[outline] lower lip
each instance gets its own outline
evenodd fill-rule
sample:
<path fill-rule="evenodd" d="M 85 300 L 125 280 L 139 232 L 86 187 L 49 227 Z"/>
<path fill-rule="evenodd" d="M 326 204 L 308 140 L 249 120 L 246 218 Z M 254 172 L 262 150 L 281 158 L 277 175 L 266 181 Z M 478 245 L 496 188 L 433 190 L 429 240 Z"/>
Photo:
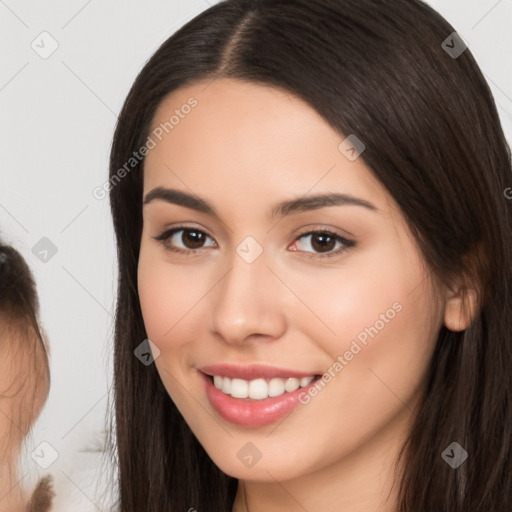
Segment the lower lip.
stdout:
<path fill-rule="evenodd" d="M 271 424 L 280 420 L 292 412 L 292 410 L 300 404 L 298 397 L 302 393 L 307 392 L 309 387 L 315 384 L 317 379 L 313 380 L 309 385 L 298 389 L 292 392 L 286 392 L 282 395 L 261 400 L 243 399 L 233 397 L 222 392 L 215 387 L 210 376 L 204 374 L 199 372 L 205 383 L 207 397 L 214 408 L 221 417 L 231 423 L 247 427 L 259 427 Z"/>

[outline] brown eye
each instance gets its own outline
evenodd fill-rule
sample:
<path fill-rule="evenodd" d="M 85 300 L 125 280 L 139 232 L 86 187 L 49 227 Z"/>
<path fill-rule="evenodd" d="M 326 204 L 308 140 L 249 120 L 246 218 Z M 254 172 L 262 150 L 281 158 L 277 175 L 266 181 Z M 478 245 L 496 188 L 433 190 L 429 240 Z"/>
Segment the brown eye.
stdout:
<path fill-rule="evenodd" d="M 335 256 L 345 251 L 349 248 L 355 246 L 355 242 L 354 242 L 329 231 L 323 230 L 313 230 L 299 236 L 296 241 L 296 251 L 300 251 L 308 253 L 308 257 L 326 257 Z"/>
<path fill-rule="evenodd" d="M 195 249 L 200 247 L 204 244 L 205 238 L 205 234 L 199 231 L 195 230 L 184 229 L 182 233 L 181 238 L 182 243 L 188 248 Z"/>
<path fill-rule="evenodd" d="M 215 244 L 211 238 L 199 229 L 179 227 L 165 231 L 154 239 L 158 241 L 162 242 L 167 249 L 172 251 L 184 253 L 190 252 L 210 246 L 215 246 Z M 208 245 L 205 245 L 209 238 L 213 242 Z"/>
<path fill-rule="evenodd" d="M 311 242 L 311 246 L 318 252 L 327 252 L 334 249 L 337 240 L 333 237 L 328 235 L 315 233 L 312 237 Z"/>

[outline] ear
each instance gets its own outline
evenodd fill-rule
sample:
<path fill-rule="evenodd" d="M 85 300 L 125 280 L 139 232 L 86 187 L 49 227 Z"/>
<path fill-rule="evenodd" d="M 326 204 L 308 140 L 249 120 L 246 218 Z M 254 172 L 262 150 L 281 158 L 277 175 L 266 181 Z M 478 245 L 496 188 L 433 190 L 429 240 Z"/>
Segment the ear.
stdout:
<path fill-rule="evenodd" d="M 459 285 L 454 290 L 450 288 L 447 292 L 444 314 L 444 324 L 446 328 L 452 331 L 462 331 L 466 329 L 470 326 L 477 314 L 478 306 L 478 295 L 476 287 L 471 287 Z"/>

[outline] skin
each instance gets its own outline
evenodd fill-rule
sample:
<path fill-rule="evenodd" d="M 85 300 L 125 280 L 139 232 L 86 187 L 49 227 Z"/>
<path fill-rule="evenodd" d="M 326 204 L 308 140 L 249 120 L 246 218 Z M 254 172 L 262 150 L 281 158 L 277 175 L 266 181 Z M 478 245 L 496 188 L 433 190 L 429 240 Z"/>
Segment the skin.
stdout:
<path fill-rule="evenodd" d="M 0 512 L 24 512 L 26 508 L 27 492 L 22 488 L 23 480 L 16 467 L 24 439 L 44 406 L 49 390 L 49 384 L 44 353 L 37 335 L 25 319 L 17 320 L 0 312 L 0 469 Z"/>
<path fill-rule="evenodd" d="M 426 371 L 442 323 L 454 330 L 464 329 L 471 319 L 462 313 L 460 294 L 436 283 L 421 256 L 395 201 L 373 176 L 361 157 L 351 162 L 337 148 L 345 137 L 331 128 L 310 106 L 284 90 L 231 79 L 218 79 L 209 84 L 203 81 L 172 92 L 161 104 L 153 121 L 153 128 L 164 122 L 193 95 L 199 104 L 147 154 L 144 171 L 144 195 L 159 185 L 195 194 L 214 206 L 220 218 L 157 199 L 144 205 L 138 283 L 142 312 L 148 336 L 161 352 L 155 363 L 168 392 L 203 447 L 222 471 L 240 480 L 233 511 L 291 511 L 390 512 L 396 509 L 396 489 L 391 489 L 394 461 L 417 409 Z M 301 405 L 281 422 L 256 429 L 234 425 L 222 419 L 208 401 L 197 368 L 211 363 L 266 364 L 321 375 L 366 327 L 373 325 L 396 301 L 403 307 L 308 405 Z M 373 203 L 375 211 L 356 205 L 331 206 L 271 219 L 270 212 L 276 203 L 297 197 L 334 191 L 346 193 Z M 298 237 L 312 229 L 326 229 L 357 243 L 331 258 L 322 258 L 311 236 Z M 167 229 L 184 225 L 206 233 L 203 248 L 197 249 L 179 233 L 165 243 L 153 239 Z M 264 249 L 261 255 L 250 265 L 236 253 L 236 247 L 249 235 Z M 236 454 L 249 441 L 262 453 L 262 459 L 248 469 Z M 174 245 L 191 251 L 188 256 L 168 250 Z M 327 250 L 333 253 L 342 245 L 337 243 Z"/>

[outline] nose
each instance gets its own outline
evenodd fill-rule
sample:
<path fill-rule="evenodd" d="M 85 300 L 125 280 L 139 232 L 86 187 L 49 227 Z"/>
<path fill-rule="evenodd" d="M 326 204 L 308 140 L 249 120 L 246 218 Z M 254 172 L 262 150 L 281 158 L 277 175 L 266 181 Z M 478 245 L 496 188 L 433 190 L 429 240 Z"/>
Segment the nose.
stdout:
<path fill-rule="evenodd" d="M 268 263 L 264 252 L 252 263 L 247 262 L 236 253 L 231 260 L 231 266 L 229 270 L 211 292 L 211 329 L 213 334 L 229 344 L 241 344 L 250 338 L 268 341 L 281 337 L 286 328 L 286 310 L 284 306 L 285 292 L 283 285 L 275 275 L 268 267 Z"/>

